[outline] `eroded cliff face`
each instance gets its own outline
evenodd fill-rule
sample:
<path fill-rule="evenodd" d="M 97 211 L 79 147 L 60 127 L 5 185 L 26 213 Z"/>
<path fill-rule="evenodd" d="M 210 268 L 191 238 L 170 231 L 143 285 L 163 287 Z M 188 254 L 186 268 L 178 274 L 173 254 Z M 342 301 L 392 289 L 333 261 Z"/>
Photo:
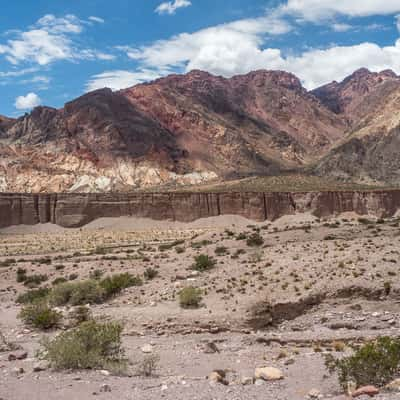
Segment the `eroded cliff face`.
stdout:
<path fill-rule="evenodd" d="M 14 194 L 0 193 L 0 228 L 20 224 L 32 225 L 40 223 L 52 223 L 65 227 L 80 227 L 98 218 L 130 216 L 151 218 L 157 220 L 168 220 L 188 222 L 201 218 L 223 215 L 239 215 L 255 221 L 274 220 L 284 215 L 299 213 L 310 212 L 319 217 L 324 217 L 345 212 L 355 212 L 360 215 L 375 215 L 379 217 L 393 216 L 400 207 L 400 190 L 391 190 L 387 191 L 364 191 L 289 193 L 290 192 L 274 193 L 156 193 L 51 194 Z"/>

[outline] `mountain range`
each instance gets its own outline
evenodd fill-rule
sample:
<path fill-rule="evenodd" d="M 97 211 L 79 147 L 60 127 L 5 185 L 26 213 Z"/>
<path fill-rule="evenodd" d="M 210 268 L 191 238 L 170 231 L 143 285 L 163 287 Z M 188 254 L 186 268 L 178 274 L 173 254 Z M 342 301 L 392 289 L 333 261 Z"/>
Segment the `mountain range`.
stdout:
<path fill-rule="evenodd" d="M 196 70 L 184 75 L 173 75 L 116 92 L 106 89 L 90 92 L 58 109 L 40 106 L 17 119 L 0 116 L 0 191 L 17 192 L 83 192 L 121 190 L 168 185 L 182 186 L 254 176 L 279 175 L 293 173 L 310 174 L 345 181 L 372 184 L 399 185 L 400 178 L 400 77 L 388 69 L 378 73 L 361 68 L 341 82 L 334 82 L 308 92 L 295 75 L 286 72 L 261 70 L 227 79 Z"/>

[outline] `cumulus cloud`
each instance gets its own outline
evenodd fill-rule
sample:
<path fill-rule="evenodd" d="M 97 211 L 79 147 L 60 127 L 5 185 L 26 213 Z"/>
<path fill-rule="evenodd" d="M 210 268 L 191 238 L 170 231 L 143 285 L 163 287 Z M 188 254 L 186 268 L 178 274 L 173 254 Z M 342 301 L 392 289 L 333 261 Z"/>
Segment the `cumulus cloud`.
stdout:
<path fill-rule="evenodd" d="M 15 105 L 16 109 L 21 110 L 29 110 L 41 104 L 41 100 L 37 94 L 30 92 L 32 93 L 29 93 L 25 96 L 20 96 L 16 98 Z"/>
<path fill-rule="evenodd" d="M 0 55 L 3 54 L 8 61 L 15 65 L 25 62 L 30 63 L 36 63 L 42 66 L 61 60 L 68 60 L 89 58 L 90 59 L 96 58 L 97 53 L 100 59 L 104 59 L 104 53 L 98 52 L 92 50 L 82 49 L 73 43 L 72 36 L 80 34 L 83 30 L 83 22 L 74 15 L 69 15 L 59 18 L 51 14 L 48 14 L 39 19 L 32 27 L 25 31 L 13 31 L 15 38 L 9 40 L 4 44 L 0 44 Z"/>
<path fill-rule="evenodd" d="M 107 71 L 96 75 L 92 77 L 89 81 L 86 86 L 86 91 L 91 91 L 107 87 L 113 90 L 117 90 L 133 86 L 137 84 L 156 79 L 165 74 L 165 72 L 154 70 L 148 70 L 144 69 L 136 72 L 121 70 Z"/>
<path fill-rule="evenodd" d="M 142 68 L 154 71 L 165 70 L 175 70 L 187 72 L 193 69 L 201 69 L 217 75 L 228 77 L 258 69 L 280 69 L 292 72 L 301 78 L 305 86 L 310 89 L 333 80 L 340 80 L 358 68 L 365 67 L 375 71 L 390 68 L 400 73 L 400 40 L 391 46 L 381 47 L 376 44 L 367 42 L 352 46 L 330 46 L 324 49 L 310 49 L 302 53 L 294 55 L 286 55 L 280 49 L 267 46 L 269 35 L 276 35 L 289 32 L 292 28 L 277 12 L 272 12 L 269 16 L 253 19 L 242 20 L 205 29 L 192 33 L 183 33 L 166 40 L 157 41 L 147 47 L 135 48 L 119 48 L 125 51 L 128 56 L 140 64 Z M 336 29 L 343 31 L 351 27 L 337 24 Z"/>
<path fill-rule="evenodd" d="M 192 5 L 191 1 L 187 0 L 175 0 L 173 1 L 169 1 L 161 3 L 156 9 L 155 11 L 159 14 L 167 14 L 171 15 L 175 13 L 177 9 L 182 8 L 188 7 Z"/>
<path fill-rule="evenodd" d="M 374 15 L 391 15 L 400 12 L 400 4 L 399 0 L 333 0 L 288 0 L 286 4 L 280 8 L 283 14 L 292 14 L 297 15 L 307 20 L 314 21 L 333 17 L 338 14 L 354 17 L 364 17 Z"/>

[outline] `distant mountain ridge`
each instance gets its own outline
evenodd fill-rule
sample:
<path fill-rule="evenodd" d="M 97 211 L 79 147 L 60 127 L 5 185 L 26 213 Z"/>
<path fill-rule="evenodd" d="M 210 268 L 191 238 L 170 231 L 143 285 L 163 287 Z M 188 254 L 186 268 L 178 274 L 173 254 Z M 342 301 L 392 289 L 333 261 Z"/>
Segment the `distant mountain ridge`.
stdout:
<path fill-rule="evenodd" d="M 376 73 L 361 68 L 341 82 L 334 82 L 308 92 L 295 75 L 286 72 L 261 70 L 230 78 L 217 77 L 202 71 L 193 71 L 185 75 L 173 75 L 116 92 L 106 89 L 94 91 L 68 103 L 61 109 L 38 107 L 21 118 L 13 119 L 0 116 L 0 191 L 21 192 L 107 191 L 166 185 L 185 185 L 258 175 L 277 175 L 290 172 L 303 172 L 366 183 L 400 184 L 400 136 L 400 77 L 388 70 Z"/>

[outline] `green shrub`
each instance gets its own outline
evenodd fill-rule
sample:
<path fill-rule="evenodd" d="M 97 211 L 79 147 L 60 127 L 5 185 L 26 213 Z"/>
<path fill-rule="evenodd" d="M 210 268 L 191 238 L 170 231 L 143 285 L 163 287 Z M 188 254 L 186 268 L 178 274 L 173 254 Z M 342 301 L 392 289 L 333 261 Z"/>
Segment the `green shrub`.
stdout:
<path fill-rule="evenodd" d="M 221 256 L 226 254 L 228 250 L 227 248 L 223 246 L 218 246 L 220 247 L 216 247 L 215 252 L 215 253 L 217 256 Z"/>
<path fill-rule="evenodd" d="M 94 369 L 123 370 L 126 366 L 126 362 L 121 343 L 121 338 L 122 328 L 121 324 L 114 322 L 100 323 L 93 320 L 81 323 L 78 327 L 60 334 L 52 340 L 47 339 L 42 342 L 43 350 L 40 357 L 47 360 L 53 368 L 61 370 Z"/>
<path fill-rule="evenodd" d="M 123 289 L 134 286 L 139 286 L 143 284 L 142 280 L 138 277 L 132 275 L 128 273 L 123 273 L 104 278 L 100 283 L 101 288 L 103 288 L 106 297 L 111 297 L 121 292 Z"/>
<path fill-rule="evenodd" d="M 52 281 L 52 285 L 55 286 L 60 284 L 68 282 L 66 281 L 68 280 L 63 277 L 59 277 L 57 278 Z"/>
<path fill-rule="evenodd" d="M 78 282 L 69 282 L 60 284 L 54 287 L 50 295 L 50 299 L 51 303 L 57 306 L 60 306 L 68 304 L 74 305 L 95 304 L 101 303 L 104 299 L 105 295 L 105 291 L 96 281 L 90 280 Z"/>
<path fill-rule="evenodd" d="M 31 290 L 19 295 L 16 300 L 16 302 L 20 304 L 24 304 L 33 303 L 39 300 L 45 299 L 49 294 L 51 289 L 47 288 L 40 288 Z"/>
<path fill-rule="evenodd" d="M 10 266 L 14 264 L 16 264 L 17 261 L 14 259 L 7 259 L 3 261 L 0 261 L 0 267 L 5 268 Z"/>
<path fill-rule="evenodd" d="M 60 313 L 54 310 L 48 305 L 47 301 L 41 300 L 43 301 L 37 301 L 31 304 L 24 306 L 21 311 L 19 315 L 23 322 L 28 325 L 38 329 L 45 330 L 51 329 L 57 327 L 62 317 Z"/>
<path fill-rule="evenodd" d="M 252 233 L 249 238 L 248 237 L 246 242 L 248 246 L 253 247 L 258 247 L 263 245 L 264 244 L 264 240 L 261 235 L 258 232 Z"/>
<path fill-rule="evenodd" d="M 157 277 L 159 273 L 158 272 L 156 269 L 149 267 L 145 270 L 144 275 L 145 279 L 150 280 L 151 280 Z"/>
<path fill-rule="evenodd" d="M 91 278 L 89 279 L 100 280 L 104 273 L 102 270 L 97 269 L 93 271 L 92 271 L 89 276 Z"/>
<path fill-rule="evenodd" d="M 137 374 L 141 376 L 147 377 L 151 377 L 154 376 L 159 364 L 160 358 L 157 354 L 149 354 L 151 355 L 146 355 L 140 363 L 137 370 Z"/>
<path fill-rule="evenodd" d="M 16 274 L 16 281 L 19 283 L 25 282 L 25 281 L 27 277 L 27 270 L 23 268 L 18 268 Z"/>
<path fill-rule="evenodd" d="M 195 256 L 195 263 L 192 265 L 192 269 L 202 272 L 210 270 L 215 267 L 216 261 L 216 260 L 209 256 L 204 254 L 199 254 L 201 255 Z"/>
<path fill-rule="evenodd" d="M 181 246 L 177 246 L 176 248 L 175 246 L 175 250 L 177 254 L 181 254 L 185 252 L 186 249 L 185 248 Z"/>
<path fill-rule="evenodd" d="M 36 274 L 32 275 L 26 275 L 24 280 L 23 281 L 25 286 L 32 287 L 40 285 L 41 283 L 46 281 L 48 280 L 48 276 L 44 274 Z"/>
<path fill-rule="evenodd" d="M 201 302 L 202 298 L 202 291 L 199 289 L 192 286 L 190 286 L 183 289 L 179 292 L 179 302 L 181 307 L 186 308 L 198 308 Z"/>
<path fill-rule="evenodd" d="M 382 387 L 398 376 L 400 368 L 400 338 L 380 337 L 376 341 L 365 344 L 352 355 L 341 359 L 336 359 L 332 356 L 327 356 L 325 362 L 326 366 L 330 372 L 337 371 L 339 382 L 344 389 L 349 381 L 354 381 L 357 386 L 370 385 L 374 385 L 378 387 Z"/>
<path fill-rule="evenodd" d="M 79 325 L 84 322 L 88 321 L 92 319 L 92 315 L 90 309 L 86 306 L 79 306 L 75 308 L 69 313 L 69 318 L 72 319 L 75 325 Z"/>

